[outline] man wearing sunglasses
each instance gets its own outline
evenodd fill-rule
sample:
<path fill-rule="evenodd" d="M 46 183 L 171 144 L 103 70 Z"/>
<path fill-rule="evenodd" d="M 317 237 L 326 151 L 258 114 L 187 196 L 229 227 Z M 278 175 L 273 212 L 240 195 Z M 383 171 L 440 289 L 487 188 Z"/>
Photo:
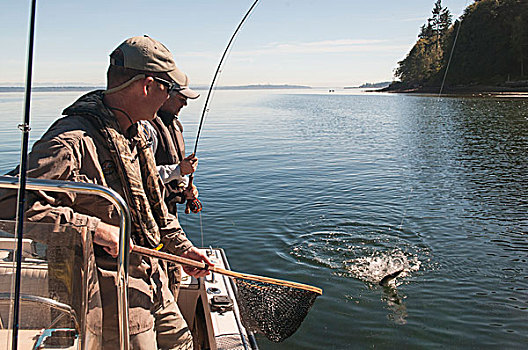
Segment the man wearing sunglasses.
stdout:
<path fill-rule="evenodd" d="M 138 121 L 155 119 L 157 110 L 172 96 L 187 86 L 187 76 L 176 67 L 171 53 L 163 44 L 147 36 L 128 38 L 111 53 L 107 77 L 107 90 L 89 92 L 63 111 L 64 117 L 57 120 L 34 146 L 29 156 L 28 177 L 87 182 L 110 187 L 124 198 L 130 210 L 132 220 L 131 245 L 159 248 L 170 253 L 213 265 L 186 237 L 176 217 L 169 213 L 164 201 L 165 189 L 157 171 L 155 161 L 146 138 L 138 130 Z M 92 236 L 102 306 L 89 306 L 100 310 L 90 315 L 103 315 L 88 328 L 93 332 L 96 345 L 104 349 L 119 349 L 119 340 L 116 280 L 116 258 L 119 246 L 119 216 L 113 205 L 102 199 L 73 194 L 41 192 L 28 198 L 27 220 L 61 223 L 66 219 L 75 228 L 89 230 Z M 169 288 L 166 267 L 162 261 L 130 253 L 129 272 L 129 317 L 130 349 L 193 349 L 192 336 L 177 306 L 174 295 Z M 187 273 L 196 277 L 204 277 L 208 272 L 184 266 Z"/>
<path fill-rule="evenodd" d="M 177 215 L 177 204 L 181 204 L 186 203 L 186 200 L 198 197 L 198 192 L 194 184 L 188 189 L 189 180 L 187 175 L 191 174 L 196 170 L 198 163 L 198 159 L 192 154 L 185 158 L 185 145 L 183 137 L 183 127 L 178 118 L 179 113 L 183 107 L 187 105 L 187 99 L 197 99 L 200 95 L 191 89 L 187 85 L 170 94 L 169 98 L 157 112 L 157 117 L 152 120 L 142 122 L 141 125 L 151 143 L 152 149 L 154 153 L 158 170 L 167 190 L 165 200 L 170 212 Z"/>

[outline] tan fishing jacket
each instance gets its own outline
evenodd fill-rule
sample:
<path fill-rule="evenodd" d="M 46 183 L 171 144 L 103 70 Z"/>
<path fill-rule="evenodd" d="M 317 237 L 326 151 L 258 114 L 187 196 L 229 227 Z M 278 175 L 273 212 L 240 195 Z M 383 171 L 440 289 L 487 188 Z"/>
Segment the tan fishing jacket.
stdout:
<path fill-rule="evenodd" d="M 102 103 L 102 93 L 98 91 L 85 95 L 65 110 L 66 117 L 57 120 L 40 139 L 35 143 L 29 156 L 27 177 L 34 178 L 73 181 L 90 183 L 110 187 L 126 199 L 121 178 L 118 174 L 107 142 L 96 125 L 90 121 L 85 113 L 103 113 L 113 116 L 112 112 Z M 112 225 L 119 225 L 118 213 L 111 203 L 100 197 L 61 193 L 42 192 L 38 195 L 28 194 L 29 209 L 26 214 L 28 221 L 55 224 L 58 232 L 60 225 L 71 223 L 75 226 L 87 226 L 93 233 L 101 220 Z M 149 317 L 154 299 L 161 299 L 165 305 L 174 299 L 169 291 L 166 274 L 158 265 L 158 261 L 132 254 L 130 258 L 129 280 L 130 334 L 137 334 L 153 327 Z M 101 247 L 94 244 L 94 248 L 102 297 L 104 326 L 106 332 L 117 332 L 116 316 L 117 312 L 116 293 L 116 260 L 107 254 Z M 175 215 L 170 215 L 169 225 L 159 227 L 160 237 L 166 251 L 176 254 L 180 254 L 191 247 L 192 243 L 187 239 Z M 128 139 L 132 158 L 137 157 L 137 150 L 132 137 Z M 139 161 L 132 161 L 133 170 L 140 175 Z M 14 208 L 16 197 L 8 207 Z M 133 232 L 132 237 L 141 233 Z"/>

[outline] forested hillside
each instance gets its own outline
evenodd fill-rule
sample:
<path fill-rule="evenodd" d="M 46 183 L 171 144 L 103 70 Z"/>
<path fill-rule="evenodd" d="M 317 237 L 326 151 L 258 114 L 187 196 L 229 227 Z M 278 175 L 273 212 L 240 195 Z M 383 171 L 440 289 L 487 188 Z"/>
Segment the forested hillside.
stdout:
<path fill-rule="evenodd" d="M 452 23 L 452 16 L 448 8 L 442 6 L 441 0 L 437 0 L 433 6 L 432 15 L 422 27 L 417 42 L 405 58 L 398 63 L 395 73 L 398 82 L 393 83 L 389 89 L 406 89 L 439 88 L 445 78 L 445 88 L 451 88 L 484 85 L 501 86 L 528 85 L 528 4 L 528 0 L 477 0 L 466 8 L 460 19 Z"/>

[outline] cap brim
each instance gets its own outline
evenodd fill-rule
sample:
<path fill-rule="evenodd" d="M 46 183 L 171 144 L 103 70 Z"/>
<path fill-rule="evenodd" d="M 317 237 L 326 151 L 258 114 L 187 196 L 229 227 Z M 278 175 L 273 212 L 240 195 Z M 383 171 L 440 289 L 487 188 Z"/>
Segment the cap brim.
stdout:
<path fill-rule="evenodd" d="M 188 79 L 188 77 L 180 70 L 177 67 L 173 70 L 165 73 L 172 79 L 172 80 L 178 84 L 183 87 L 187 86 L 189 84 Z"/>
<path fill-rule="evenodd" d="M 186 97 L 190 99 L 195 99 L 199 97 L 200 95 L 200 94 L 193 90 L 187 87 L 185 87 L 181 90 L 178 90 L 179 93 Z"/>

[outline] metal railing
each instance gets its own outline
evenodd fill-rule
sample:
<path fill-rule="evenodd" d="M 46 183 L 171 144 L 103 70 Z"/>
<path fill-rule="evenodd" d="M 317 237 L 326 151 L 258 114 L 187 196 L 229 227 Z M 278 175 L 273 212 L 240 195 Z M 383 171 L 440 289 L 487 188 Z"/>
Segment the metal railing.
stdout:
<path fill-rule="evenodd" d="M 119 194 L 112 189 L 98 185 L 86 183 L 52 180 L 27 178 L 26 190 L 37 190 L 57 192 L 70 192 L 97 195 L 106 199 L 117 207 L 119 214 L 120 229 L 119 234 L 119 249 L 117 261 L 117 273 L 118 281 L 117 290 L 120 349 L 129 349 L 129 332 L 128 325 L 129 321 L 128 304 L 128 272 L 129 250 L 129 241 L 131 225 L 130 213 L 127 204 Z M 18 189 L 19 183 L 18 177 L 4 176 L 0 176 L 0 188 L 11 189 Z"/>
<path fill-rule="evenodd" d="M 76 331 L 81 332 L 81 328 L 78 316 L 74 309 L 71 306 L 49 298 L 38 296 L 33 295 L 21 294 L 20 297 L 21 300 L 34 303 L 43 304 L 53 309 L 58 310 L 70 316 L 70 318 L 74 325 Z M 0 301 L 12 299 L 11 293 L 0 293 Z M 51 328 L 58 321 L 56 320 L 53 321 L 49 328 Z"/>

